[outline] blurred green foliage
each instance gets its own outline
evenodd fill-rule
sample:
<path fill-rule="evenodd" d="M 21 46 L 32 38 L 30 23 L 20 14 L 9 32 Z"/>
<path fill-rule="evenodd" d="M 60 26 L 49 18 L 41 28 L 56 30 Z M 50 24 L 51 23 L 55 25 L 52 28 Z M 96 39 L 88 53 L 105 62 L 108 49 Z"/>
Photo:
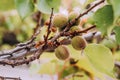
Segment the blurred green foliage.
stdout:
<path fill-rule="evenodd" d="M 0 3 L 0 11 L 4 11 L 8 10 L 15 9 L 14 0 L 1 0 Z"/>
<path fill-rule="evenodd" d="M 10 35 L 10 33 L 14 34 L 16 37 L 14 38 L 16 38 L 18 42 L 22 42 L 29 39 L 31 36 L 33 32 L 33 29 L 36 25 L 35 21 L 32 19 L 32 16 L 27 17 L 24 21 L 22 21 L 16 10 L 13 9 L 9 11 L 0 11 L 0 47 L 1 45 L 0 49 L 7 49 L 11 48 L 9 45 L 9 43 L 6 43 L 3 39 L 3 37 L 7 37 L 5 36 Z M 4 34 L 7 33 L 9 34 Z M 9 38 L 11 38 L 10 36 Z M 14 43 L 13 44 L 14 46 Z"/>

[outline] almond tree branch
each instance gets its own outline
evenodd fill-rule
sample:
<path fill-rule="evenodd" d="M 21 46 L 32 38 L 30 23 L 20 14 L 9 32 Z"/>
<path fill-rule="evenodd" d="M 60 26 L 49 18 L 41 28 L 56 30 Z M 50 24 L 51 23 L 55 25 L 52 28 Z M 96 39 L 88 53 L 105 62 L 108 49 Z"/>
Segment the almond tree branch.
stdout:
<path fill-rule="evenodd" d="M 80 33 L 85 33 L 90 30 L 96 27 L 96 25 L 94 25 L 90 27 L 80 31 L 68 32 L 61 33 L 60 35 L 65 36 L 67 36 L 76 35 L 74 34 L 78 35 Z"/>
<path fill-rule="evenodd" d="M 42 12 L 38 11 L 37 18 L 37 24 L 35 28 L 34 27 L 34 31 L 33 34 L 31 38 L 32 38 L 36 37 L 39 33 L 41 22 L 41 13 Z"/>
<path fill-rule="evenodd" d="M 23 79 L 11 77 L 6 77 L 0 76 L 0 80 L 8 80 L 6 79 L 13 80 L 21 80 Z"/>
<path fill-rule="evenodd" d="M 48 26 L 47 33 L 47 35 L 45 37 L 45 45 L 44 46 L 48 45 L 47 44 L 47 41 L 49 36 L 51 32 L 50 28 L 51 28 L 52 21 L 53 11 L 53 7 L 52 10 L 50 18 L 50 22 Z"/>
<path fill-rule="evenodd" d="M 75 20 L 77 21 L 78 19 L 86 14 L 88 14 L 88 12 L 89 12 L 97 6 L 104 2 L 105 2 L 105 0 L 101 0 L 101 1 L 92 6 L 93 7 L 88 8 L 88 10 L 78 16 Z"/>
<path fill-rule="evenodd" d="M 24 64 L 27 64 L 32 61 L 39 58 L 41 54 L 45 51 L 47 51 L 51 49 L 55 49 L 58 46 L 56 41 L 57 41 L 58 38 L 64 36 L 70 36 L 66 34 L 74 35 L 73 34 L 75 33 L 69 33 L 69 29 L 78 19 L 79 18 L 83 16 L 93 9 L 94 8 L 100 4 L 104 2 L 104 0 L 101 0 L 101 1 L 97 3 L 82 14 L 79 15 L 76 19 L 69 22 L 68 23 L 66 26 L 66 28 L 57 35 L 55 36 L 53 36 L 53 38 L 49 40 L 52 44 L 50 44 L 52 45 L 48 44 L 48 36 L 47 39 L 46 37 L 47 41 L 45 39 L 43 44 L 42 44 L 36 48 L 35 45 L 37 44 L 34 40 L 34 38 L 33 38 L 29 41 L 22 44 L 20 44 L 15 48 L 11 50 L 5 50 L 0 52 L 1 53 L 0 56 L 0 65 L 11 65 L 12 67 Z M 78 33 L 82 33 L 86 32 L 95 27 L 96 26 L 92 26 L 92 27 L 85 29 L 79 32 L 75 32 L 76 34 Z M 37 31 L 39 30 L 37 27 L 33 35 L 34 36 L 36 37 L 37 35 Z M 63 45 L 64 43 L 63 39 L 62 41 L 60 41 Z M 48 47 L 43 48 L 44 46 L 45 45 Z M 49 29 L 51 25 L 50 23 L 49 27 Z M 46 34 L 49 36 L 49 33 Z M 51 16 L 53 13 L 52 11 Z M 28 57 L 26 56 L 29 55 Z M 51 19 L 52 21 L 52 18 Z"/>
<path fill-rule="evenodd" d="M 53 50 L 57 47 L 56 43 L 53 42 L 53 45 L 51 45 L 47 44 L 47 47 L 44 49 L 43 50 L 44 44 L 42 46 L 41 44 L 39 48 L 30 47 L 29 51 L 28 51 L 24 49 L 23 48 L 24 52 L 24 56 L 25 55 L 27 55 L 27 53 L 33 53 L 30 57 L 21 59 L 17 59 L 19 58 L 18 57 L 20 58 L 20 56 L 21 55 L 17 56 L 15 55 L 19 54 L 23 53 L 22 51 L 21 53 L 22 49 L 20 52 L 19 51 L 14 55 L 11 57 L 12 56 L 8 56 L 4 55 L 2 56 L 1 54 L 0 59 L 0 64 L 7 65 L 11 65 L 12 67 L 24 64 L 27 64 L 32 61 L 39 58 L 41 54 L 45 51 L 49 50 Z M 91 27 L 89 28 L 88 28 L 82 31 L 82 32 L 86 31 L 85 32 L 95 27 Z M 66 44 L 66 41 L 62 40 L 59 42 L 62 44 Z M 21 56 L 22 58 L 23 56 L 23 54 Z M 70 42 L 69 39 L 68 41 Z M 4 57 L 5 56 L 6 56 L 6 58 Z M 12 58 L 9 58 L 10 57 Z"/>

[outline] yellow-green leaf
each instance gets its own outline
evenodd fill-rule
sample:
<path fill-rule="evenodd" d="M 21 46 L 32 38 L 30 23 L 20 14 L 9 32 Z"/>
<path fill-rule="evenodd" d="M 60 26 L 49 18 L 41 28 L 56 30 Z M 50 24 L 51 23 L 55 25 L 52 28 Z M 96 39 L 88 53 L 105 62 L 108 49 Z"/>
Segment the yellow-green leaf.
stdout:
<path fill-rule="evenodd" d="M 84 52 L 85 54 L 88 58 L 90 62 L 96 70 L 97 70 L 108 75 L 113 77 L 114 76 L 112 72 L 114 67 L 114 62 L 112 54 L 110 50 L 108 50 L 110 49 L 100 44 L 90 44 L 85 48 Z"/>
<path fill-rule="evenodd" d="M 96 77 L 100 78 L 100 80 L 107 80 L 105 79 L 103 74 L 97 70 L 96 71 L 96 67 L 95 69 L 94 67 L 86 56 L 81 56 L 79 60 L 76 65 L 81 69 L 82 69 L 87 72 L 89 72 L 89 73 L 91 77 L 91 78 Z"/>
<path fill-rule="evenodd" d="M 114 15 L 116 18 L 120 16 L 120 8 L 119 10 L 120 6 L 120 0 L 110 0 L 108 1 L 112 4 L 114 12 Z"/>

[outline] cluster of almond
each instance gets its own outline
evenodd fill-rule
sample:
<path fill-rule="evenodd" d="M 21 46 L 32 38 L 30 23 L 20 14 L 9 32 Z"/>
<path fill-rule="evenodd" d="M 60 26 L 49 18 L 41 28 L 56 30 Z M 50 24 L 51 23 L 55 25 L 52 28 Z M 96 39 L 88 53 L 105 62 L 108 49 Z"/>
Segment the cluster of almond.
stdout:
<path fill-rule="evenodd" d="M 59 31 L 62 31 L 65 27 L 65 26 L 68 22 L 69 21 L 73 20 L 74 19 L 79 16 L 79 13 L 73 11 L 72 13 L 71 11 L 67 17 L 65 14 L 59 13 L 54 15 L 53 17 L 53 21 L 52 22 L 54 27 L 55 27 L 59 29 Z M 74 31 L 76 27 L 76 30 L 80 30 L 80 28 L 78 27 L 80 20 L 80 19 L 74 24 L 75 25 L 71 27 L 71 31 Z"/>
<path fill-rule="evenodd" d="M 65 27 L 68 22 L 68 21 L 72 21 L 74 19 L 79 16 L 79 13 L 75 12 L 70 12 L 68 16 L 64 15 L 65 14 L 62 14 L 58 13 L 60 14 L 55 14 L 53 17 L 53 21 L 52 22 L 53 26 L 59 29 L 59 31 L 63 31 L 61 30 L 65 29 Z M 66 45 L 61 45 L 57 47 L 55 51 L 55 54 L 58 59 L 63 60 L 67 59 L 68 58 L 70 53 L 69 50 Z M 74 49 L 79 50 L 83 50 L 86 46 L 86 40 L 81 36 L 76 36 L 72 38 L 71 43 Z M 69 31 L 72 32 L 76 31 L 80 31 L 81 29 L 82 28 L 78 26 L 80 22 L 80 18 L 79 20 L 75 22 L 75 24 L 71 27 Z"/>
<path fill-rule="evenodd" d="M 73 48 L 77 50 L 82 50 L 86 47 L 87 43 L 85 39 L 83 37 L 79 36 L 75 36 L 74 38 L 73 36 L 71 43 Z M 68 47 L 65 45 L 61 45 L 57 47 L 55 51 L 55 54 L 57 58 L 61 60 L 65 60 L 65 59 L 69 58 L 69 54 L 70 54 Z"/>

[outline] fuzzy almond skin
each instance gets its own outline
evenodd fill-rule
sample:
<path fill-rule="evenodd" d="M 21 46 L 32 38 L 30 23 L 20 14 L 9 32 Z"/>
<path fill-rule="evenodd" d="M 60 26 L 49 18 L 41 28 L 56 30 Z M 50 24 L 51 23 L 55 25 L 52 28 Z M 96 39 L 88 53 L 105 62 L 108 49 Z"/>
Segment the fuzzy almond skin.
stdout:
<path fill-rule="evenodd" d="M 73 26 L 70 28 L 70 32 L 81 31 L 83 29 L 81 27 L 77 26 Z"/>
<path fill-rule="evenodd" d="M 72 20 L 79 16 L 79 13 L 78 13 L 74 11 L 70 12 L 68 18 L 70 22 Z M 73 25 L 78 25 L 80 22 L 80 18 L 79 20 Z"/>
<path fill-rule="evenodd" d="M 68 17 L 66 15 L 62 14 L 59 13 L 59 14 L 54 15 L 53 19 L 52 23 L 53 21 L 53 26 L 56 27 L 61 28 L 65 26 L 66 25 L 68 21 Z"/>
<path fill-rule="evenodd" d="M 61 45 L 57 47 L 55 51 L 55 54 L 58 59 L 63 60 L 67 59 L 68 58 L 70 53 L 69 52 L 68 48 L 64 45 Z"/>
<path fill-rule="evenodd" d="M 86 46 L 87 45 L 86 41 L 83 37 L 79 36 L 75 36 L 74 38 L 73 36 L 71 43 L 73 48 L 77 50 L 83 50 Z"/>

